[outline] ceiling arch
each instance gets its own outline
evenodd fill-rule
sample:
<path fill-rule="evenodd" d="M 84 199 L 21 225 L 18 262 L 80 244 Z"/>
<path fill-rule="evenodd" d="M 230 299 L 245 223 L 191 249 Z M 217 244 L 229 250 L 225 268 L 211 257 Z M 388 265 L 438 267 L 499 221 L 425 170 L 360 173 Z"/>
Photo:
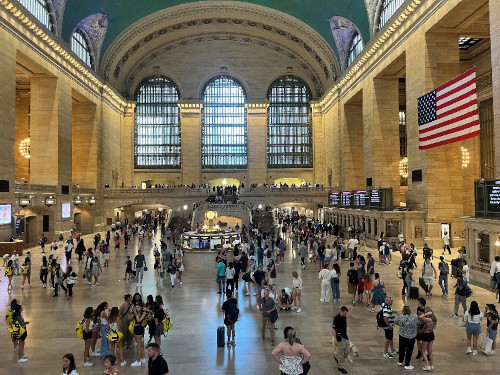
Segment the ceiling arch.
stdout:
<path fill-rule="evenodd" d="M 264 64 L 267 57 L 263 50 L 272 51 L 269 58 L 281 55 L 280 65 L 302 71 L 306 81 L 314 91 L 314 96 L 319 97 L 331 86 L 340 73 L 340 66 L 332 48 L 315 30 L 293 17 L 269 8 L 241 2 L 225 1 L 202 1 L 164 9 L 146 17 L 132 24 L 116 38 L 104 54 L 101 66 L 101 74 L 127 97 L 131 97 L 137 83 L 144 77 L 145 71 L 152 70 L 154 60 L 171 60 L 187 58 L 183 52 L 190 46 L 223 41 L 227 49 L 226 57 L 228 61 L 236 56 L 231 56 L 231 46 L 237 44 L 245 44 L 248 49 L 241 52 L 241 57 L 261 54 Z M 224 63 L 225 59 L 220 59 L 220 63 Z"/>

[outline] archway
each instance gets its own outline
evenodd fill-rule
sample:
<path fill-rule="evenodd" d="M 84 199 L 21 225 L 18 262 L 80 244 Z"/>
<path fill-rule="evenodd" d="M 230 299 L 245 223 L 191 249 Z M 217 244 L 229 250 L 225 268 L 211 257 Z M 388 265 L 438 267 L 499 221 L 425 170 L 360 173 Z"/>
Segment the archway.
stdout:
<path fill-rule="evenodd" d="M 283 178 L 275 179 L 274 181 L 274 185 L 278 186 L 295 187 L 299 187 L 304 185 L 308 182 L 302 178 L 292 177 L 288 177 L 290 178 Z"/>

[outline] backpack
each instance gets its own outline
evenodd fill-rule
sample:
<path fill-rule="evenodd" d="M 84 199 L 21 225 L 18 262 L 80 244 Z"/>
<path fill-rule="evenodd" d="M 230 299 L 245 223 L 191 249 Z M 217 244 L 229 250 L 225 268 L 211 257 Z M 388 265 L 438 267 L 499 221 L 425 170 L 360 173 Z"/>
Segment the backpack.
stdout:
<path fill-rule="evenodd" d="M 13 312 L 11 310 L 7 310 L 5 318 L 5 321 L 6 325 L 10 325 L 12 321 L 13 317 Z"/>
<path fill-rule="evenodd" d="M 449 266 L 447 262 L 445 261 L 443 261 L 442 264 L 442 271 L 441 271 L 443 275 L 448 275 L 449 273 Z"/>
<path fill-rule="evenodd" d="M 13 271 L 12 267 L 5 267 L 5 276 L 11 276 L 13 275 Z"/>
<path fill-rule="evenodd" d="M 27 266 L 21 266 L 21 273 L 25 275 L 27 275 L 29 270 L 29 267 Z"/>
<path fill-rule="evenodd" d="M 26 330 L 17 320 L 16 321 L 12 321 L 10 326 L 8 328 L 9 333 L 11 334 L 14 339 L 18 339 L 25 334 Z"/>
<path fill-rule="evenodd" d="M 236 301 L 233 302 L 229 304 L 228 313 L 228 318 L 231 323 L 235 323 L 238 319 L 239 315 L 239 309 L 238 309 Z"/>
<path fill-rule="evenodd" d="M 123 333 L 119 331 L 112 328 L 110 328 L 108 333 L 106 337 L 108 338 L 110 342 L 117 343 L 123 338 Z"/>
<path fill-rule="evenodd" d="M 163 333 L 165 337 L 169 330 L 171 327 L 172 329 L 173 323 L 171 322 L 170 315 L 168 314 L 168 310 L 166 310 L 165 313 L 165 318 L 163 321 Z"/>
<path fill-rule="evenodd" d="M 380 328 L 386 328 L 387 326 L 387 325 L 384 318 L 383 313 L 383 309 L 376 314 L 376 317 L 377 329 Z"/>
<path fill-rule="evenodd" d="M 84 324 L 84 320 L 80 320 L 82 321 L 78 321 L 76 327 L 76 335 L 78 339 L 83 339 L 84 327 L 83 329 Z"/>
<path fill-rule="evenodd" d="M 352 284 L 357 285 L 359 284 L 359 280 L 358 273 L 356 270 L 350 270 L 353 271 L 349 273 L 349 283 Z"/>

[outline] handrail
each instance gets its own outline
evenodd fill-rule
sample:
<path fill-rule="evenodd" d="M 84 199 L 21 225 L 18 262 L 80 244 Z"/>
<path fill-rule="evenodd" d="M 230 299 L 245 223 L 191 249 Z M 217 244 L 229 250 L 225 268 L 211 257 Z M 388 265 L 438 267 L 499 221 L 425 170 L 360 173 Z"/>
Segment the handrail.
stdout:
<path fill-rule="evenodd" d="M 33 184 L 25 183 L 17 183 L 16 181 L 15 186 L 15 191 L 19 191 L 26 192 L 32 191 L 43 192 L 56 193 L 57 187 L 54 185 Z"/>

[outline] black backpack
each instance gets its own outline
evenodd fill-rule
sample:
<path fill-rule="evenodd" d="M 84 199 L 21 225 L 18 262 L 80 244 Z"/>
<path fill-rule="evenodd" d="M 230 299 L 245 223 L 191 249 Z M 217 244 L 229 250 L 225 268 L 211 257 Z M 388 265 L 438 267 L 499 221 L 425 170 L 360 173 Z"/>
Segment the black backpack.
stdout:
<path fill-rule="evenodd" d="M 384 318 L 383 313 L 383 309 L 376 314 L 377 329 L 378 328 L 386 328 L 387 326 L 387 325 Z"/>
<path fill-rule="evenodd" d="M 358 273 L 356 270 L 351 270 L 351 272 L 349 274 L 349 283 L 352 284 L 357 285 L 359 284 L 359 280 Z"/>
<path fill-rule="evenodd" d="M 234 323 L 238 320 L 239 314 L 239 310 L 237 306 L 237 302 L 235 301 L 233 301 L 233 302 L 229 304 L 228 313 L 228 319 L 232 322 L 230 323 Z"/>

